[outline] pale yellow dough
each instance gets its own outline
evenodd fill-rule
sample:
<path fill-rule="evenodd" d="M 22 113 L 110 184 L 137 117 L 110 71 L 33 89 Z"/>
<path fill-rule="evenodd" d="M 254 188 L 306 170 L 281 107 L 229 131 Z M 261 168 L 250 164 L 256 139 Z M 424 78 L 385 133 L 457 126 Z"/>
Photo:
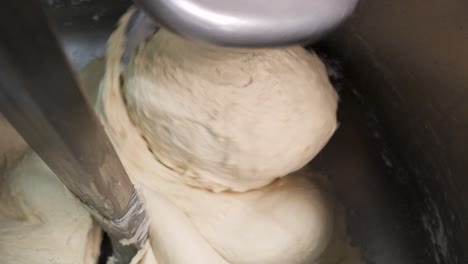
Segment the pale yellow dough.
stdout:
<path fill-rule="evenodd" d="M 209 263 L 253 264 L 316 263 L 329 241 L 333 222 L 332 209 L 325 194 L 309 179 L 314 177 L 304 171 L 292 172 L 307 163 L 323 146 L 336 128 L 336 95 L 329 83 L 323 65 L 318 58 L 299 47 L 258 51 L 259 56 L 238 55 L 181 39 L 163 30 L 141 49 L 129 71 L 124 73 L 120 63 L 124 38 L 124 26 L 129 18 L 127 14 L 109 40 L 105 73 L 98 96 L 98 108 L 108 133 L 127 171 L 134 181 L 143 191 L 152 221 L 150 233 L 151 248 L 142 262 L 149 261 L 174 264 Z M 257 66 L 263 69 L 257 73 L 262 77 L 245 87 L 238 87 L 238 67 L 229 63 L 238 59 L 268 61 L 248 64 L 253 67 L 246 76 L 255 75 Z M 279 79 L 283 70 L 295 77 L 271 83 L 268 79 Z M 208 78 L 210 68 L 216 76 L 216 64 L 222 71 L 221 77 Z M 220 137 L 229 138 L 233 144 L 228 146 L 217 141 Z M 218 109 L 217 119 L 210 119 L 208 112 Z M 230 159 L 218 159 L 217 153 L 230 156 Z M 238 104 L 237 108 L 225 107 L 234 101 Z M 222 91 L 231 94 L 231 99 L 221 96 Z M 181 48 L 179 57 L 171 46 Z M 206 127 L 217 133 L 204 133 Z M 240 91 L 251 87 L 252 93 Z M 261 82 L 268 82 L 268 86 L 262 87 Z M 305 68 L 296 73 L 296 68 Z M 252 149 L 247 143 L 255 145 Z"/>
<path fill-rule="evenodd" d="M 0 263 L 5 264 L 93 264 L 97 262 L 101 237 L 101 230 L 93 221 L 87 211 L 80 203 L 64 186 L 36 154 L 30 152 L 22 139 L 4 119 L 0 117 L 0 132 L 9 139 L 1 142 L 0 151 Z"/>
<path fill-rule="evenodd" d="M 177 172 L 182 181 L 193 186 L 216 191 L 230 190 L 245 191 L 265 186 L 276 178 L 284 176 L 303 167 L 325 146 L 336 128 L 337 95 L 329 81 L 324 65 L 316 55 L 299 46 L 271 49 L 237 49 L 212 46 L 185 39 L 162 29 L 143 46 L 139 49 L 134 59 L 123 73 L 124 95 L 131 120 L 145 138 L 159 162 Z"/>

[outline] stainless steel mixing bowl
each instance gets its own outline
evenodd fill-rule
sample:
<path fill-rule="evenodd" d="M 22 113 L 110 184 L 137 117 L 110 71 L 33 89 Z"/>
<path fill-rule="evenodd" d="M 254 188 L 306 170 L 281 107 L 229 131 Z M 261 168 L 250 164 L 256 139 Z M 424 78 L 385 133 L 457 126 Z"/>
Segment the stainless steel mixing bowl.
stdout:
<path fill-rule="evenodd" d="M 341 28 L 314 47 L 324 58 L 331 70 L 331 76 L 340 93 L 341 100 L 339 112 L 340 126 L 333 139 L 311 164 L 330 176 L 340 201 L 345 206 L 349 233 L 354 244 L 359 247 L 368 263 L 395 264 L 468 263 L 468 234 L 465 226 L 468 221 L 468 196 L 465 191 L 468 186 L 468 104 L 463 103 L 468 96 L 468 2 L 460 0 L 435 1 L 397 0 L 362 0 L 354 16 Z M 103 54 L 106 40 L 120 16 L 131 3 L 123 0 L 43 0 L 59 32 L 68 56 L 77 71 L 89 61 Z"/>

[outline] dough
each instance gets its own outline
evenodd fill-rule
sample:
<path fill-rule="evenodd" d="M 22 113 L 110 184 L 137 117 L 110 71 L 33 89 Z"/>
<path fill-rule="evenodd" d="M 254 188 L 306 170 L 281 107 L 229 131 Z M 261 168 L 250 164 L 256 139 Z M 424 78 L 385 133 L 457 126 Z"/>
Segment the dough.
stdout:
<path fill-rule="evenodd" d="M 299 171 L 278 180 L 266 187 L 244 193 L 220 193 L 216 194 L 204 191 L 195 192 L 190 196 L 190 200 L 179 200 L 175 201 L 188 215 L 196 227 L 216 250 L 230 263 L 243 264 L 254 264 L 259 263 L 270 264 L 292 263 L 312 263 L 319 258 L 328 243 L 333 220 L 326 198 L 322 192 L 309 180 L 305 171 Z"/>
<path fill-rule="evenodd" d="M 200 46 L 199 50 L 188 49 L 196 54 L 187 53 L 180 39 L 163 30 L 146 45 L 122 80 L 121 58 L 127 14 L 108 42 L 106 69 L 97 100 L 98 108 L 106 129 L 130 177 L 143 192 L 152 222 L 150 233 L 151 248 L 141 263 L 146 264 L 154 255 L 158 263 L 183 264 L 227 263 L 236 264 L 317 263 L 329 240 L 334 217 L 326 196 L 310 179 L 314 176 L 302 170 L 292 173 L 310 160 L 326 142 L 335 129 L 336 95 L 329 83 L 322 64 L 314 55 L 308 55 L 302 48 L 294 47 L 283 50 L 259 50 L 257 55 L 251 56 L 226 53 L 226 64 L 217 50 L 212 54 L 223 73 L 221 77 L 205 80 L 212 65 L 210 47 Z M 238 82 L 238 67 L 228 63 L 239 60 L 266 60 L 265 66 L 261 62 L 248 64 L 254 77 L 251 92 L 243 92 Z M 181 45 L 181 57 L 176 56 L 176 51 L 152 48 L 153 45 L 160 48 L 160 41 L 174 41 L 165 46 Z M 231 108 L 226 105 L 233 102 L 215 92 L 219 90 L 230 93 L 238 105 Z M 294 76 L 268 83 L 269 78 L 276 79 L 283 74 L 283 70 Z M 200 130 L 200 126 L 216 129 L 218 137 Z M 191 97 L 187 92 L 201 93 L 206 85 L 206 96 Z M 209 120 L 208 113 L 214 109 L 219 110 L 217 118 Z M 230 139 L 228 146 L 217 140 L 223 137 Z M 146 50 L 154 55 L 148 60 L 142 55 Z M 229 159 L 218 159 L 217 152 L 227 155 Z M 262 89 L 256 81 L 270 84 Z M 187 42 L 189 48 L 202 44 Z M 306 68 L 295 73 L 296 66 Z M 299 94 L 286 96 L 291 90 Z M 254 145 L 260 149 L 250 148 L 247 143 Z M 258 112 L 254 105 L 254 101 L 260 106 Z M 192 58 L 199 63 L 192 65 Z M 263 78 L 257 79 L 256 71 Z M 160 65 L 172 65 L 166 69 Z M 268 113 L 278 116 L 272 119 Z M 286 177 L 274 179 L 289 173 Z M 152 72 L 153 63 L 157 66 Z M 280 90 L 283 95 L 277 98 Z M 270 155 L 276 158 L 267 160 Z"/>
<path fill-rule="evenodd" d="M 328 79 L 324 65 L 317 56 L 298 46 L 274 49 L 239 49 L 216 47 L 188 40 L 162 29 L 143 46 L 139 49 L 136 56 L 122 75 L 124 97 L 131 120 L 145 138 L 155 157 L 164 165 L 177 172 L 177 176 L 185 183 L 218 192 L 226 190 L 245 191 L 265 186 L 276 178 L 284 176 L 303 167 L 322 149 L 336 129 L 337 96 Z"/>
<path fill-rule="evenodd" d="M 36 154 L 29 154 L 13 168 L 4 172 L 0 176 L 0 249 L 1 263 L 8 264 L 96 264 L 99 253 L 101 231 L 91 218 L 89 214 L 76 198 L 71 194 L 42 161 Z"/>
<path fill-rule="evenodd" d="M 318 262 L 322 253 L 329 242 L 333 220 L 327 207 L 331 206 L 324 200 L 323 194 L 302 174 L 284 178 L 265 188 L 242 194 L 234 193 L 215 194 L 201 190 L 192 192 L 181 189 L 187 196 L 185 200 L 172 198 L 173 202 L 167 200 L 157 191 L 144 188 L 148 211 L 155 223 L 150 227 L 150 238 L 156 258 L 160 263 L 180 264 L 197 263 L 223 264 L 228 263 L 237 264 L 302 263 L 313 264 Z"/>

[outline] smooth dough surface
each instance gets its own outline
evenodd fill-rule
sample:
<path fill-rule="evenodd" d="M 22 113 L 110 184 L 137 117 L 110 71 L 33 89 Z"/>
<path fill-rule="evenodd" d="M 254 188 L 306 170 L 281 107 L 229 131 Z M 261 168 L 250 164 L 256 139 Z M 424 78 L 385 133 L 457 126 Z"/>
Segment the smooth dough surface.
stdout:
<path fill-rule="evenodd" d="M 222 170 L 225 163 L 213 162 L 212 166 L 197 177 L 170 166 L 159 158 L 166 149 L 185 147 L 191 150 L 193 146 L 185 141 L 179 141 L 180 145 L 171 145 L 177 138 L 171 138 L 166 147 L 155 147 L 150 139 L 159 128 L 148 124 L 157 123 L 160 116 L 160 101 L 150 102 L 157 96 L 151 92 L 156 89 L 151 81 L 157 82 L 155 75 L 147 77 L 151 82 L 139 87 L 135 83 L 139 82 L 137 74 L 122 81 L 120 60 L 124 38 L 124 27 L 128 18 L 128 13 L 109 40 L 105 73 L 98 96 L 98 108 L 107 131 L 130 177 L 143 191 L 152 221 L 150 236 L 152 247 L 148 254 L 154 255 L 158 263 L 182 264 L 195 263 L 224 263 L 239 264 L 260 263 L 264 264 L 305 263 L 317 263 L 329 240 L 333 221 L 333 214 L 327 203 L 326 195 L 308 178 L 312 177 L 302 170 L 270 183 L 273 179 L 281 175 L 272 176 L 256 181 L 266 172 L 243 170 L 240 166 L 233 170 L 245 173 L 243 178 L 229 170 Z M 296 170 L 312 158 L 310 153 L 319 151 L 317 142 L 325 143 L 335 128 L 335 105 L 322 114 L 330 115 L 328 120 L 316 122 L 329 128 L 314 130 L 310 124 L 309 132 L 314 131 L 316 137 L 324 137 L 312 144 L 316 149 L 308 154 L 302 151 L 302 161 L 284 171 Z M 189 95 L 179 97 L 165 99 L 185 102 L 176 107 L 191 107 L 202 102 L 188 101 Z M 330 99 L 332 104 L 337 104 L 334 91 L 320 88 L 319 96 Z M 263 187 L 243 193 L 230 191 L 214 192 L 209 190 L 240 189 L 248 188 Z M 181 117 L 168 106 L 169 118 L 162 122 Z M 182 131 L 190 128 L 174 121 L 169 129 L 177 130 L 178 125 L 182 125 Z M 135 61 L 136 65 L 145 65 L 150 69 L 153 62 Z M 178 243 L 186 242 L 193 252 L 187 252 Z M 173 83 L 181 82 L 185 78 L 184 74 L 175 76 Z M 189 162 L 187 167 L 197 170 L 203 167 Z M 212 153 L 187 154 L 210 158 Z M 239 129 L 232 135 L 250 137 Z M 158 208 L 167 208 L 168 213 L 155 214 Z M 220 124 L 220 134 L 233 129 L 224 127 Z M 145 106 L 144 110 L 131 109 L 141 104 Z M 275 162 L 281 163 L 285 157 L 291 158 L 288 153 Z M 168 207 L 155 205 L 166 200 Z M 230 88 L 229 85 L 218 85 L 217 89 Z M 125 104 L 130 100 L 134 100 L 133 107 Z M 202 113 L 193 115 L 193 119 L 201 117 Z M 277 140 L 282 141 L 281 134 L 276 134 Z M 250 139 L 262 140 L 262 137 L 255 136 Z M 145 261 L 155 261 L 146 255 Z M 139 93 L 130 99 L 132 92 Z M 208 120 L 196 122 L 209 124 Z M 198 142 L 200 147 L 208 142 Z M 222 147 L 210 145 L 216 150 Z M 179 154 L 170 153 L 168 158 Z M 312 61 L 319 60 L 312 55 Z M 299 140 L 306 138 L 296 135 Z M 274 162 L 268 161 L 270 165 L 275 166 Z M 189 110 L 183 115 L 190 115 Z M 324 71 L 323 66 L 318 71 Z M 217 181 L 218 176 L 223 180 Z"/>
<path fill-rule="evenodd" d="M 328 78 L 324 65 L 318 57 L 299 46 L 271 49 L 237 49 L 211 46 L 182 38 L 161 28 L 148 42 L 139 49 L 129 66 L 123 71 L 124 96 L 131 119 L 147 141 L 157 159 L 166 166 L 177 172 L 185 183 L 215 191 L 231 190 L 236 191 L 245 191 L 265 186 L 276 178 L 284 176 L 303 167 L 322 149 L 336 129 L 337 96 Z"/>

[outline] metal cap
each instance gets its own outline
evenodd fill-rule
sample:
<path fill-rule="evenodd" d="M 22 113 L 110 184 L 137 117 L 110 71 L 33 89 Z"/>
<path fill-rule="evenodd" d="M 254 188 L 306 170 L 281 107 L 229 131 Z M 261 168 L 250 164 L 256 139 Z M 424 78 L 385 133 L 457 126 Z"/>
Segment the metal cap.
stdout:
<path fill-rule="evenodd" d="M 354 9 L 359 0 L 229 0 L 135 0 L 138 6 L 162 26 L 183 36 L 219 45 L 241 47 L 261 47 L 278 46 L 316 40 L 329 30 L 332 29 L 345 19 Z"/>

